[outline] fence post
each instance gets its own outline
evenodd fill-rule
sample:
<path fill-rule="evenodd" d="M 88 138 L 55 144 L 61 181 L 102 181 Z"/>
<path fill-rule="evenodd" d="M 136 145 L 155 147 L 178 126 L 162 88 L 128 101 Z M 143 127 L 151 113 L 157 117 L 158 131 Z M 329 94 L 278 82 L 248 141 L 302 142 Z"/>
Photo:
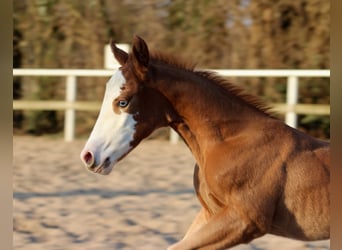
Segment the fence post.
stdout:
<path fill-rule="evenodd" d="M 286 102 L 288 109 L 292 109 L 297 103 L 298 99 L 298 77 L 296 76 L 288 76 L 287 81 L 287 85 Z M 286 112 L 285 120 L 286 124 L 294 128 L 298 127 L 297 126 L 297 115 L 295 111 L 294 110 L 290 110 Z"/>
<path fill-rule="evenodd" d="M 75 128 L 75 110 L 72 108 L 67 108 L 65 112 L 64 131 L 64 137 L 65 141 L 69 142 L 74 140 Z M 76 95 L 77 87 L 76 76 L 72 75 L 68 75 L 66 78 L 66 101 L 70 104 L 76 101 Z"/>

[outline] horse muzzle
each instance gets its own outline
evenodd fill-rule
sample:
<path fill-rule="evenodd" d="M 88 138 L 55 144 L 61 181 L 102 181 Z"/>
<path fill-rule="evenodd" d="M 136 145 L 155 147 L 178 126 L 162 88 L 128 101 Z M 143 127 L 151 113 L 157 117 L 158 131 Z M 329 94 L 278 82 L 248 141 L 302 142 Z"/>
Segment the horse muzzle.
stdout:
<path fill-rule="evenodd" d="M 81 159 L 84 164 L 88 170 L 94 173 L 105 175 L 108 175 L 111 171 L 113 167 L 114 164 L 111 161 L 110 157 L 106 157 L 104 161 L 98 165 L 93 152 L 89 151 L 86 151 L 81 153 Z"/>

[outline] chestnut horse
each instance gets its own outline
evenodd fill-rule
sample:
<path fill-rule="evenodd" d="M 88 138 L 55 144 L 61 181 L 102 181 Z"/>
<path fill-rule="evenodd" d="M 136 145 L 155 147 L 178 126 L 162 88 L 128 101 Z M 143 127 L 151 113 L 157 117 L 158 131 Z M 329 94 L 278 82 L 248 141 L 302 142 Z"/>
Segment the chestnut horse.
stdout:
<path fill-rule="evenodd" d="M 139 37 L 134 37 L 132 50 L 129 54 L 119 49 L 111 42 L 112 51 L 121 66 L 107 83 L 104 99 L 97 121 L 81 154 L 81 158 L 88 169 L 99 174 L 109 174 L 115 164 L 123 158 L 156 128 L 170 126 L 183 138 L 195 158 L 194 182 L 195 190 L 202 207 L 183 239 L 168 249 L 223 249 L 248 242 L 267 233 L 303 240 L 321 240 L 330 238 L 329 214 L 330 150 L 329 143 L 315 139 L 299 131 L 288 126 L 268 113 L 264 105 L 254 97 L 245 94 L 239 89 L 213 73 L 205 71 L 198 71 L 173 57 L 155 53 L 150 54 L 145 41 Z"/>

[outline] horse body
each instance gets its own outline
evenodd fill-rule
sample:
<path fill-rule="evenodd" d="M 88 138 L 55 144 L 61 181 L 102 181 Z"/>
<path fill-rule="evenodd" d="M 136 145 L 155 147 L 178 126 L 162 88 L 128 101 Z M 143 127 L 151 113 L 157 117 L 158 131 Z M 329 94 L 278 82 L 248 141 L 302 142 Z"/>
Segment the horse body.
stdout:
<path fill-rule="evenodd" d="M 121 159 L 155 129 L 162 126 L 170 126 L 178 132 L 190 149 L 195 158 L 194 184 L 197 196 L 201 203 L 202 207 L 183 240 L 170 247 L 170 249 L 222 249 L 251 241 L 255 238 L 269 233 L 302 240 L 317 240 L 329 238 L 329 181 L 330 177 L 329 144 L 315 139 L 286 125 L 265 112 L 265 108 L 254 98 L 243 94 L 237 89 L 220 78 L 207 72 L 198 72 L 173 60 L 159 56 L 150 56 L 147 46 L 142 39 L 136 38 L 133 45 L 133 51 L 129 55 L 112 45 L 114 55 L 122 65 L 121 72 L 126 81 L 122 86 L 120 94 L 115 98 L 111 98 L 114 113 L 127 113 L 134 119 L 135 129 L 128 138 L 134 138 L 129 141 L 130 146 L 124 153 L 120 148 L 114 151 L 121 154 L 115 159 L 101 155 L 98 149 L 99 142 L 97 132 L 93 132 L 80 156 L 91 171 L 108 174 L 115 162 Z M 117 105 L 121 99 L 129 100 L 128 107 L 121 108 Z"/>
<path fill-rule="evenodd" d="M 236 104 L 238 99 L 226 97 L 225 101 L 218 102 L 209 96 L 214 94 L 199 82 L 209 80 L 200 78 L 195 81 L 178 83 L 181 87 L 176 88 L 179 93 L 175 93 L 170 89 L 177 80 L 167 75 L 170 83 L 162 79 L 156 81 L 165 85 L 161 86 L 155 86 L 173 105 L 180 118 L 175 119 L 181 121 L 171 126 L 179 132 L 189 146 L 197 161 L 197 170 L 194 176 L 195 189 L 205 211 L 208 222 L 226 207 L 230 210 L 245 211 L 240 220 L 253 225 L 255 232 L 238 239 L 247 242 L 254 238 L 256 234 L 270 233 L 302 240 L 326 239 L 329 235 L 329 202 L 329 167 L 328 162 L 324 162 L 324 152 L 328 152 L 328 143 L 319 141 L 291 128 L 261 111 L 252 107 L 240 112 L 245 103 Z M 176 78 L 191 79 L 186 75 L 192 73 L 185 72 L 175 72 Z M 196 243 L 207 234 L 207 228 L 201 237 L 197 232 Z M 201 103 L 193 102 L 201 99 Z M 234 102 L 234 109 L 230 108 Z"/>

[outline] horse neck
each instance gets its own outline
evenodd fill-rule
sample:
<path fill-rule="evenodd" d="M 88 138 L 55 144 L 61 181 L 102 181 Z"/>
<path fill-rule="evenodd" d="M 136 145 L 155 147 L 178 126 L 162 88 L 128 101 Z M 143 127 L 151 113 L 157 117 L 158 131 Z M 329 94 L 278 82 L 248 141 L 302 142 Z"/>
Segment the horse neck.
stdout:
<path fill-rule="evenodd" d="M 169 68 L 166 70 L 165 66 L 155 67 L 153 86 L 166 97 L 173 107 L 177 114 L 175 119 L 169 125 L 178 132 L 192 151 L 198 163 L 202 162 L 202 156 L 207 149 L 211 145 L 225 141 L 241 133 L 251 125 L 251 121 L 256 122 L 267 117 L 263 112 L 226 90 L 221 86 L 215 84 L 209 79 L 194 72 L 176 68 Z"/>

